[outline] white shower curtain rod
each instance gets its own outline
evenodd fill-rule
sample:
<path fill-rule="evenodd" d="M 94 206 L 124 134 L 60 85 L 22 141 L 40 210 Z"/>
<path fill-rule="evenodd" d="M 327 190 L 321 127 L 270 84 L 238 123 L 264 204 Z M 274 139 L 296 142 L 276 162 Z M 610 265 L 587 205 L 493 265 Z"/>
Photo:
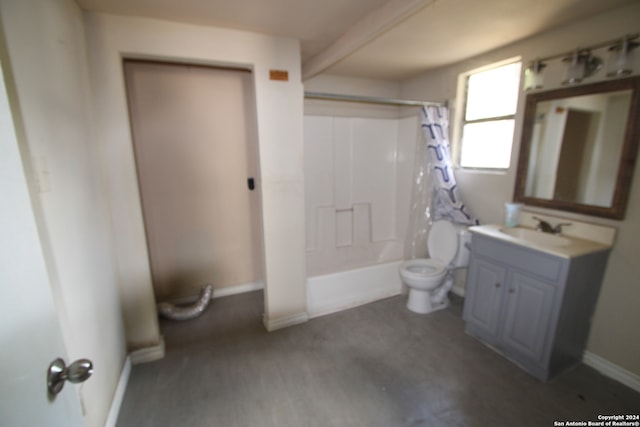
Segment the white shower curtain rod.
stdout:
<path fill-rule="evenodd" d="M 336 94 L 317 92 L 304 92 L 305 98 L 312 99 L 343 101 L 354 102 L 378 104 L 402 106 L 420 106 L 418 107 L 427 106 L 446 106 L 446 103 L 412 100 L 408 100 L 388 98 L 372 97 L 367 96 L 347 95 Z"/>

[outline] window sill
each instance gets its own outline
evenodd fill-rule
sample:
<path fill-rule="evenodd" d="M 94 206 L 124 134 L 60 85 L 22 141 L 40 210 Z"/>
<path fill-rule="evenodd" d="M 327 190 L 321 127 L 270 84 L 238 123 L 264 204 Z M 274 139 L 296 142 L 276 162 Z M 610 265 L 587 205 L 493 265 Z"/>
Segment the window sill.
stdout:
<path fill-rule="evenodd" d="M 457 172 L 463 172 L 467 174 L 495 175 L 507 175 L 509 169 L 507 168 L 502 169 L 494 168 L 475 168 L 467 167 L 457 166 L 453 169 Z"/>

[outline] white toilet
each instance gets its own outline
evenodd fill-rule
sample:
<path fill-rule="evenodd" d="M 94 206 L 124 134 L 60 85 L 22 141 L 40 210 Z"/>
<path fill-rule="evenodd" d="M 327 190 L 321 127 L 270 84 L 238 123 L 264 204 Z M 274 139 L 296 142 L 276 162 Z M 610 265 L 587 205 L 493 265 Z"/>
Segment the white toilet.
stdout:
<path fill-rule="evenodd" d="M 466 226 L 457 225 L 445 220 L 433 222 L 428 237 L 428 248 L 431 258 L 425 259 L 415 259 L 404 262 L 400 267 L 400 275 L 403 282 L 409 289 L 409 295 L 407 305 L 408 309 L 414 312 L 424 314 L 447 307 L 449 303 L 447 296 L 448 291 L 454 286 L 453 269 L 462 268 L 468 266 L 469 256 L 469 246 L 471 239 L 471 235 Z"/>

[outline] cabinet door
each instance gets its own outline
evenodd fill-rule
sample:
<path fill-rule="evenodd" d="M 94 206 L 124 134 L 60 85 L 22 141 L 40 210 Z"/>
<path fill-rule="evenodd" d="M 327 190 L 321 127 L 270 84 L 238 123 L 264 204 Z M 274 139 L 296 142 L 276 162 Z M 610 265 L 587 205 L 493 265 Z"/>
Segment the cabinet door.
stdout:
<path fill-rule="evenodd" d="M 533 362 L 543 362 L 546 343 L 553 310 L 555 286 L 532 277 L 518 271 L 514 271 L 508 286 L 506 294 L 506 311 L 504 320 L 503 333 L 501 339 L 504 351 L 515 357 L 523 356 Z"/>
<path fill-rule="evenodd" d="M 464 308 L 464 319 L 471 328 L 473 332 L 482 334 L 484 339 L 496 338 L 498 333 L 499 320 L 501 313 L 501 309 L 503 290 L 505 284 L 506 268 L 500 265 L 479 257 L 473 257 L 470 264 L 467 291 Z"/>

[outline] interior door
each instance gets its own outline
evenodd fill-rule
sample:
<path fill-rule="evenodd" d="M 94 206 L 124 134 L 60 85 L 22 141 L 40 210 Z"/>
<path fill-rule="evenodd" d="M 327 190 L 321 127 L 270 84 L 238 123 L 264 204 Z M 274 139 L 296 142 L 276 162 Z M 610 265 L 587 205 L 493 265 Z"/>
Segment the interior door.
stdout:
<path fill-rule="evenodd" d="M 193 65 L 127 60 L 124 64 L 134 149 L 155 293 L 158 301 L 195 295 L 204 284 L 211 283 L 215 290 L 237 286 L 259 286 L 263 276 L 263 255 L 255 108 L 252 73 L 246 70 L 218 68 Z"/>
<path fill-rule="evenodd" d="M 46 374 L 49 364 L 56 358 L 66 355 L 34 214 L 8 101 L 2 73 L 0 68 L 0 191 L 2 203 L 0 210 L 0 300 L 3 306 L 0 315 L 0 425 L 9 427 L 28 426 L 83 426 L 83 421 L 79 401 L 74 389 L 68 384 L 54 400 L 49 399 L 46 384 Z"/>

